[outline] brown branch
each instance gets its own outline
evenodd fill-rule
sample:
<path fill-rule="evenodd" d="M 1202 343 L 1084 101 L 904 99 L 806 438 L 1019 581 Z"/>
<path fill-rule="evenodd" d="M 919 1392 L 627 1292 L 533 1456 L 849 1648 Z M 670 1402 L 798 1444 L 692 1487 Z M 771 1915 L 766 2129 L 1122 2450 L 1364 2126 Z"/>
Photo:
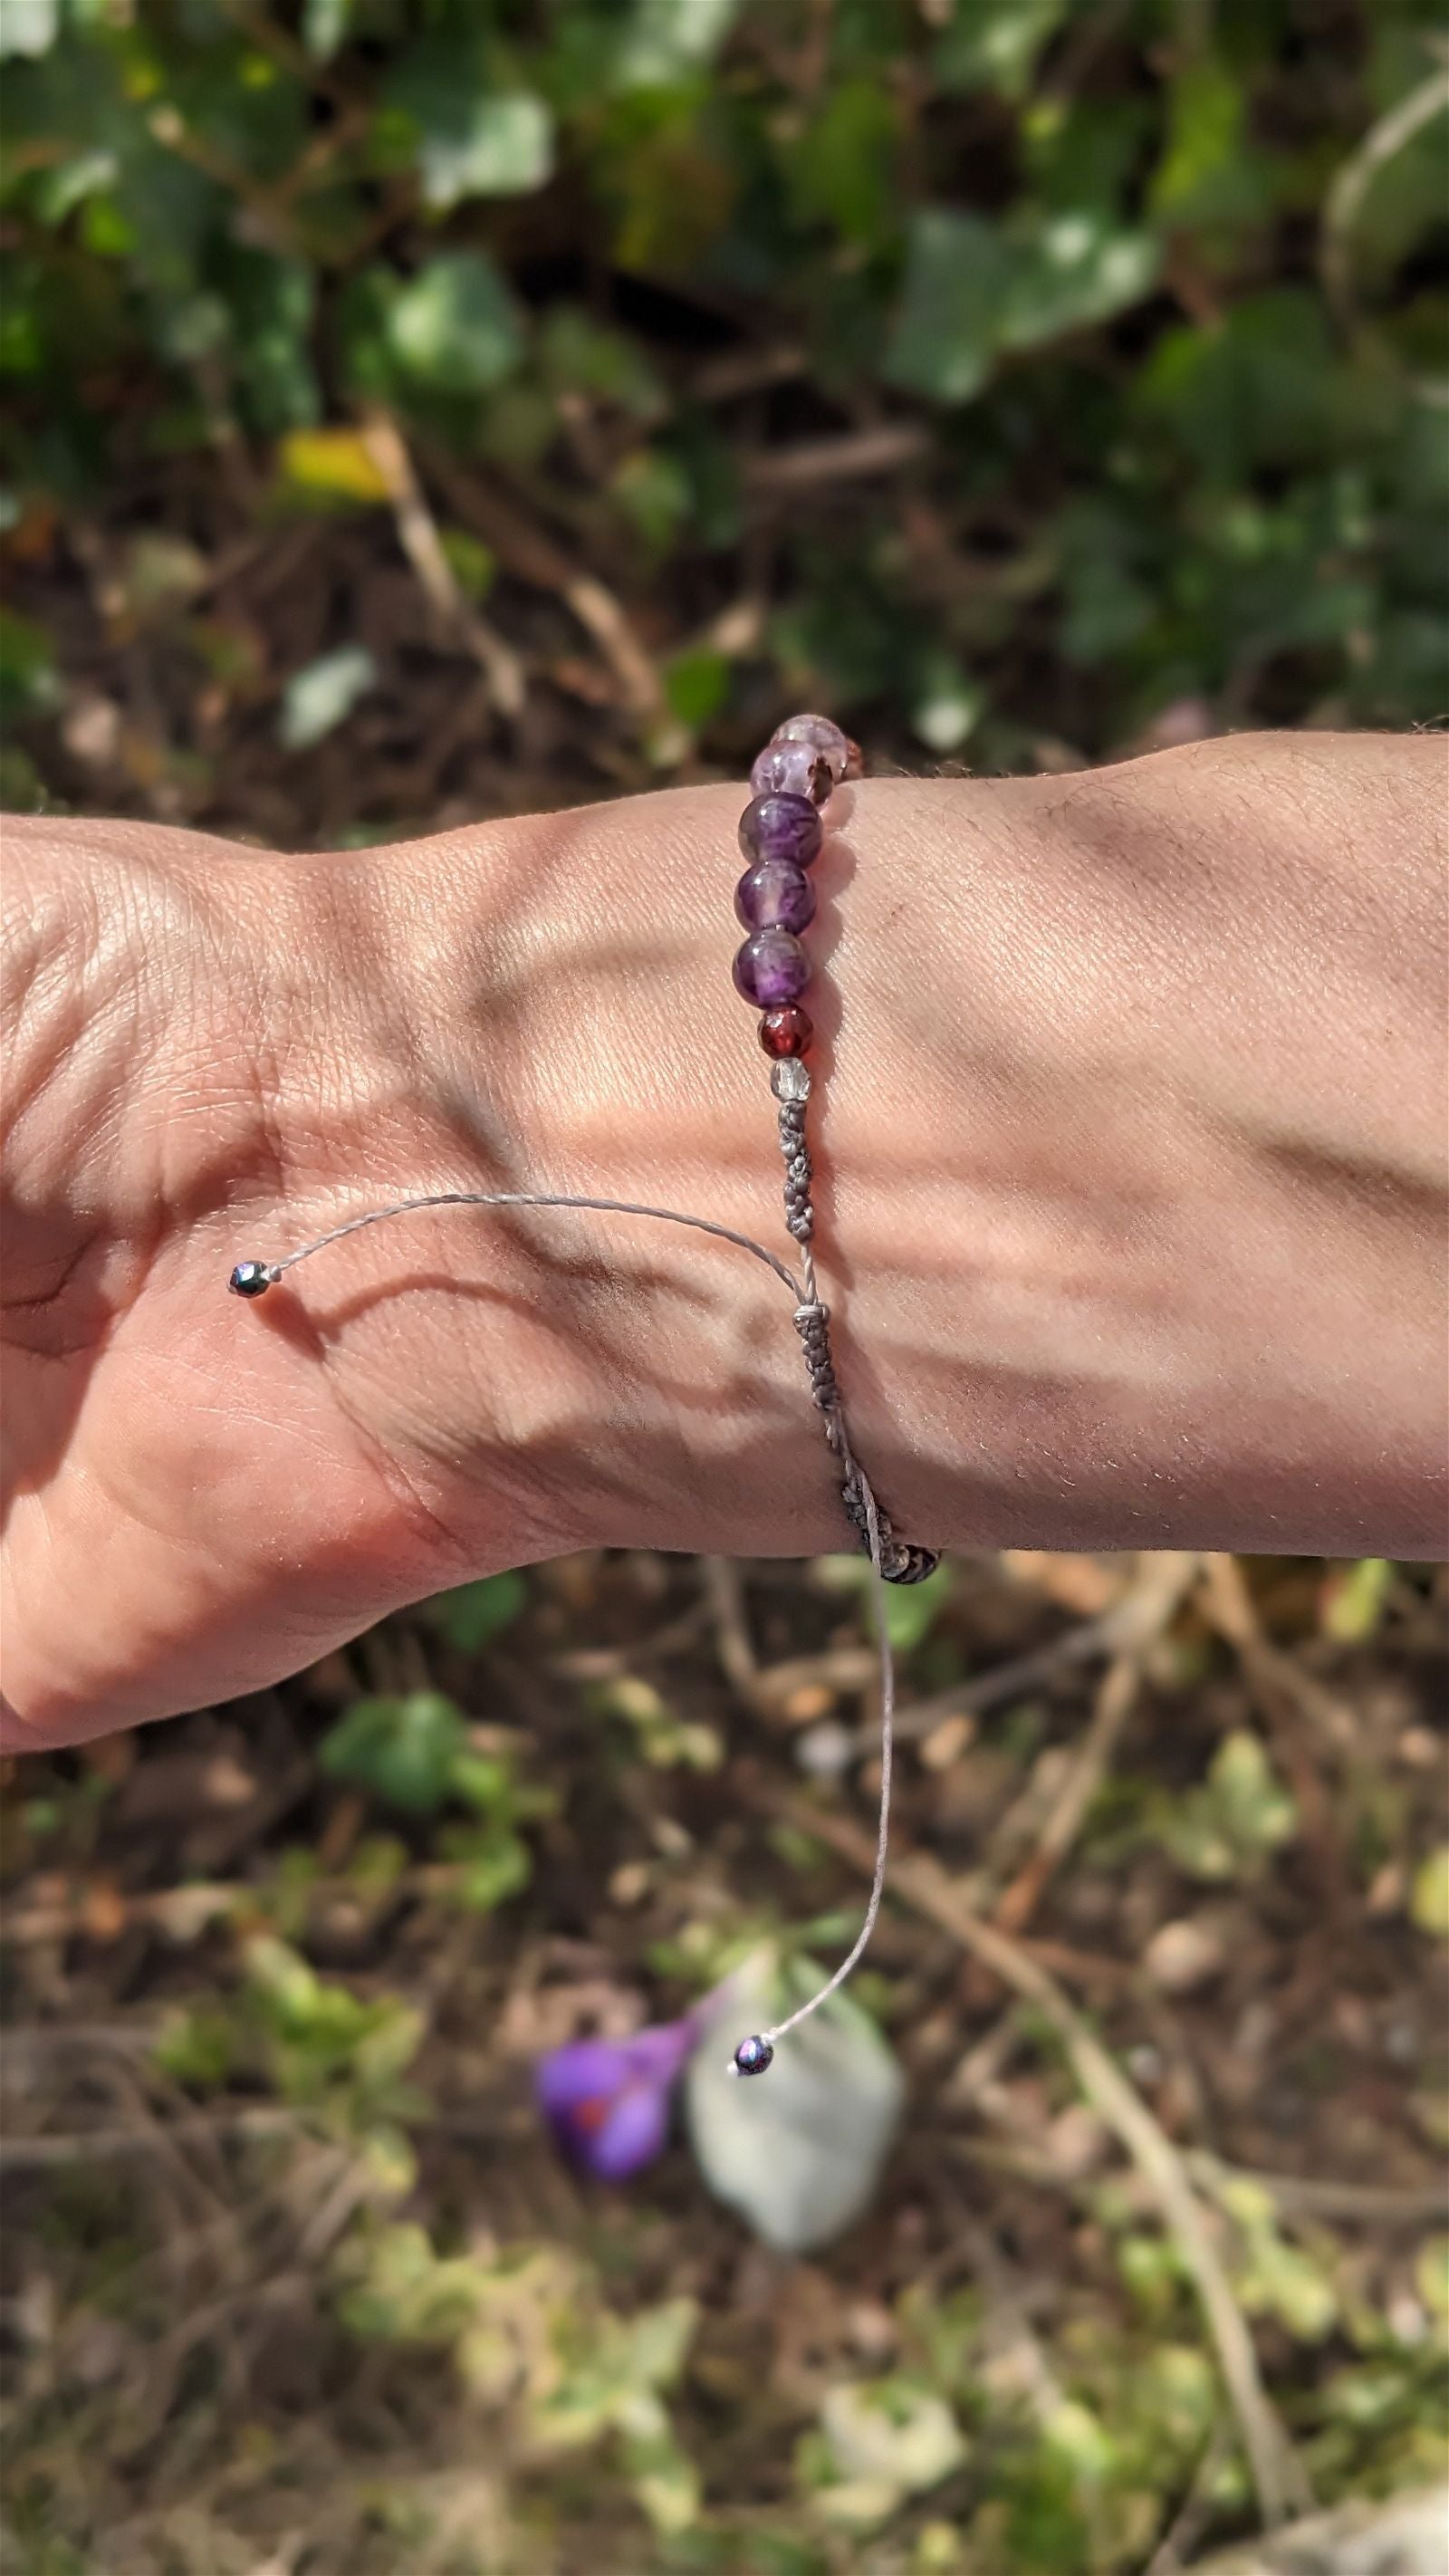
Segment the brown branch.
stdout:
<path fill-rule="evenodd" d="M 1048 1881 L 1071 1848 L 1140 1695 L 1148 1655 L 1167 1628 L 1199 1568 L 1195 1554 L 1163 1553 L 1145 1556 L 1135 1582 L 1116 1608 L 1116 1634 L 1133 1640 L 1114 1658 L 1102 1683 L 1090 1725 L 1074 1751 L 1072 1765 L 1048 1813 L 1031 1856 L 1002 1895 L 994 1920 L 1009 1934 L 1024 1930 Z"/>
<path fill-rule="evenodd" d="M 428 468 L 460 520 L 477 531 L 515 578 L 559 596 L 598 645 L 613 672 L 623 701 L 639 719 L 658 720 L 667 713 L 662 685 L 653 662 L 620 602 L 596 575 L 577 569 L 549 534 L 525 513 L 515 496 L 497 497 L 439 448 L 429 446 Z"/>
<path fill-rule="evenodd" d="M 908 1854 L 894 1860 L 889 1891 L 945 1931 L 1011 1989 L 1036 2006 L 1053 2026 L 1082 2090 L 1139 2170 L 1182 2257 L 1204 2312 L 1228 2396 L 1241 2431 L 1262 2519 L 1272 2528 L 1307 2499 L 1302 2472 L 1262 2383 L 1253 2341 L 1218 2254 L 1208 2222 L 1178 2149 L 1054 1980 L 1014 1939 L 972 1913 L 938 1865 L 923 1856 Z M 871 1839 L 849 1821 L 819 1812 L 803 1799 L 781 1798 L 770 1805 L 780 1819 L 830 1845 L 868 1877 L 875 1861 Z"/>
<path fill-rule="evenodd" d="M 798 443 L 759 454 L 745 466 L 746 488 L 757 494 L 789 493 L 893 472 L 929 453 L 931 434 L 921 424 L 901 422 Z"/>
<path fill-rule="evenodd" d="M 443 626 L 459 636 L 482 668 L 493 705 L 507 718 L 518 716 L 527 696 L 524 667 L 510 644 L 465 598 L 446 554 L 435 519 L 424 496 L 407 445 L 393 417 L 377 411 L 362 426 L 363 443 L 387 487 L 399 541 L 418 580 Z"/>
<path fill-rule="evenodd" d="M 296 2132 L 301 2124 L 296 2113 L 280 2107 L 253 2106 L 220 2115 L 206 2115 L 126 2128 L 97 2128 L 70 2133 L 44 2133 L 31 2137 L 9 2136 L 0 2141 L 0 2172 L 27 2171 L 141 2155 L 167 2154 L 176 2145 L 217 2143 L 232 2137 L 263 2137 Z"/>

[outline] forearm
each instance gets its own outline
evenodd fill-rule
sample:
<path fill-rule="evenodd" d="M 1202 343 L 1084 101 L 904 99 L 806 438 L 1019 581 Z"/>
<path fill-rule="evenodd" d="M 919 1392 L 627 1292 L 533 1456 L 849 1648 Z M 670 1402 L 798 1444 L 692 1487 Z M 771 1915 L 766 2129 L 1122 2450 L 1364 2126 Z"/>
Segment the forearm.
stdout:
<path fill-rule="evenodd" d="M 863 783 L 837 797 L 813 930 L 818 1254 L 856 1439 L 899 1526 L 934 1544 L 1198 1545 L 1438 1552 L 1443 1456 L 1442 745 L 1315 736 L 1230 741 L 1065 780 Z M 378 1026 L 396 1032 L 401 1113 L 360 1163 L 330 1176 L 358 1197 L 467 1178 L 676 1205 L 775 1239 L 780 1184 L 764 1058 L 729 980 L 737 787 L 656 796 L 308 866 L 337 938 L 376 975 Z M 781 1288 L 736 1253 L 631 1219 L 422 1218 L 354 1254 L 369 1280 L 493 1283 L 507 1301 L 405 1287 L 350 1323 L 357 1364 L 396 1437 L 439 1451 L 441 1517 L 498 1550 L 488 1490 L 503 1452 L 541 1503 L 523 1538 L 805 1552 L 844 1536 Z M 458 1394 L 445 1431 L 410 1391 L 443 1371 Z M 426 1105 L 408 1134 L 408 1082 Z"/>
<path fill-rule="evenodd" d="M 6 826 L 4 1744 L 65 1739 L 235 1694 L 297 1667 L 403 1602 L 493 1568 L 599 1542 L 803 1554 L 848 1538 L 781 1284 L 743 1253 L 682 1229 L 601 1213 L 439 1212 L 351 1236 L 253 1310 L 224 1293 L 235 1259 L 280 1256 L 377 1200 L 432 1188 L 547 1188 L 691 1211 L 787 1247 L 766 1062 L 730 985 L 738 786 L 656 796 L 369 853 L 290 860 L 128 824 Z M 1202 1545 L 1437 1554 L 1443 1545 L 1442 743 L 1238 739 L 1068 780 L 860 784 L 838 799 L 812 928 L 817 1249 L 854 1441 L 899 1529 L 926 1544 Z"/>

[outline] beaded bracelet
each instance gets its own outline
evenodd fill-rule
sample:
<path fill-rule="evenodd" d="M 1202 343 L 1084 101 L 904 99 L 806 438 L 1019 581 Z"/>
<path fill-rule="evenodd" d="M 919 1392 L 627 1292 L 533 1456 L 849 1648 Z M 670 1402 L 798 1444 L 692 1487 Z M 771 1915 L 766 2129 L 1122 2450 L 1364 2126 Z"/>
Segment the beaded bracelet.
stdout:
<path fill-rule="evenodd" d="M 814 917 L 817 896 L 806 872 L 819 856 L 824 837 L 820 811 L 838 783 L 862 774 L 860 749 L 830 719 L 807 713 L 787 720 L 755 762 L 749 778 L 753 796 L 740 821 L 739 842 L 749 864 L 736 889 L 735 912 L 749 934 L 735 957 L 732 976 L 743 999 L 760 1008 L 759 1041 L 772 1062 L 771 1079 L 785 1169 L 786 1228 L 801 1246 L 807 1292 L 793 1319 L 803 1343 L 814 1398 L 822 1413 L 827 1439 L 842 1465 L 842 1497 L 846 1511 L 869 1547 L 863 1478 L 847 1441 L 829 1339 L 829 1309 L 819 1300 L 813 1257 L 812 1163 L 805 1128 L 812 1079 L 804 1060 L 813 1039 L 813 1024 L 799 1001 L 810 980 L 810 961 L 799 935 Z M 900 1541 L 878 1504 L 883 1579 L 897 1584 L 917 1583 L 936 1568 L 935 1553 Z"/>
<path fill-rule="evenodd" d="M 855 1943 L 827 1982 L 787 2019 L 741 2041 L 728 2065 L 731 2075 L 756 2076 L 769 2069 L 777 2042 L 813 2014 L 849 1977 L 871 1937 L 882 1898 L 887 1860 L 893 1748 L 894 1666 L 882 1585 L 916 1583 L 936 1569 L 935 1552 L 899 1539 L 853 1450 L 832 1358 L 828 1308 L 820 1298 L 814 1260 L 813 1166 L 805 1127 L 812 1080 L 806 1062 L 814 1027 L 800 1000 L 810 981 L 810 961 L 800 936 L 815 915 L 816 895 L 808 874 L 824 844 L 822 813 L 838 784 L 861 775 L 860 751 L 831 719 L 803 713 L 781 725 L 750 770 L 751 799 L 739 823 L 739 842 L 748 864 L 735 892 L 735 912 L 747 935 L 733 962 L 734 985 L 760 1014 L 759 1040 L 770 1061 L 783 1163 L 786 1229 L 800 1249 L 802 1278 L 766 1247 L 715 1221 L 667 1209 L 560 1193 L 445 1191 L 397 1199 L 352 1217 L 279 1260 L 244 1259 L 231 1268 L 228 1289 L 243 1300 L 258 1300 L 290 1269 L 343 1237 L 398 1215 L 455 1206 L 585 1210 L 639 1216 L 689 1227 L 745 1250 L 767 1265 L 789 1290 L 812 1393 L 839 1474 L 842 1504 L 873 1567 L 881 1682 L 881 1778 L 875 1867 L 865 1914 Z"/>

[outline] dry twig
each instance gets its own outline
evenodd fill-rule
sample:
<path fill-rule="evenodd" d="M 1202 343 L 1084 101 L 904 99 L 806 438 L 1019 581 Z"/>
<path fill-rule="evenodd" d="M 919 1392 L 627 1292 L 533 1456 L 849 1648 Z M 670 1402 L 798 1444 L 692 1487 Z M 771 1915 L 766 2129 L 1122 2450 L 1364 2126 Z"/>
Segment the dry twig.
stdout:
<path fill-rule="evenodd" d="M 1030 1858 L 1005 1891 L 995 1910 L 995 1921 L 1010 1934 L 1025 1928 L 1048 1880 L 1072 1846 L 1140 1694 L 1147 1656 L 1167 1627 L 1198 1569 L 1198 1556 L 1181 1552 L 1146 1555 L 1132 1587 L 1115 1607 L 1117 1636 L 1122 1642 L 1100 1688 L 1091 1724 L 1074 1751 L 1072 1766 L 1052 1804 Z"/>
<path fill-rule="evenodd" d="M 381 412 L 370 415 L 363 425 L 361 437 L 387 488 L 400 543 L 440 622 L 457 633 L 480 664 L 497 711 L 510 718 L 519 715 L 527 695 L 524 667 L 510 644 L 465 598 L 446 554 L 435 520 L 423 493 L 407 446 L 392 416 Z"/>
<path fill-rule="evenodd" d="M 525 513 L 514 496 L 498 499 L 441 450 L 429 448 L 428 468 L 461 521 L 475 530 L 516 578 L 559 596 L 599 646 L 615 676 L 623 701 L 640 720 L 659 721 L 667 713 L 663 690 L 656 667 L 618 599 L 597 576 L 579 570 L 542 528 Z"/>
<path fill-rule="evenodd" d="M 767 450 L 749 460 L 745 474 L 746 486 L 756 494 L 788 493 L 890 473 L 928 453 L 930 434 L 918 423 L 899 422 Z"/>
<path fill-rule="evenodd" d="M 890 1892 L 946 1931 L 1008 1986 L 1036 2006 L 1056 2030 L 1080 2087 L 1142 2174 L 1177 2245 L 1201 2303 L 1244 2444 L 1262 2519 L 1271 2528 L 1308 2500 L 1302 2473 L 1264 2388 L 1251 2335 L 1232 2291 L 1182 2156 L 1053 1978 L 1014 1939 L 972 1913 L 942 1871 L 924 1856 L 908 1854 L 894 1861 Z M 781 1819 L 827 1843 L 868 1875 L 874 1858 L 871 1840 L 854 1825 L 793 1798 L 770 1802 Z"/>
<path fill-rule="evenodd" d="M 0 2140 L 0 2172 L 36 2170 L 76 2163 L 108 2161 L 138 2155 L 168 2155 L 179 2144 L 212 2144 L 234 2137 L 262 2137 L 296 2132 L 300 2126 L 297 2114 L 282 2107 L 252 2106 L 230 2112 L 125 2128 L 97 2128 L 71 2133 L 45 2133 L 32 2137 L 10 2136 Z"/>

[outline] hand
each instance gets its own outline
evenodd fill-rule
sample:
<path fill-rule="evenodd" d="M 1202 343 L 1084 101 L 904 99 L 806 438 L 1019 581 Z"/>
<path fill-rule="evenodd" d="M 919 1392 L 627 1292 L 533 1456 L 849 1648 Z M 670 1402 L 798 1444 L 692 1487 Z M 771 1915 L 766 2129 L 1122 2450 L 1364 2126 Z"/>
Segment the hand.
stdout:
<path fill-rule="evenodd" d="M 400 1463 L 384 1454 L 325 1331 L 310 1331 L 296 1307 L 268 1331 L 250 1331 L 224 1280 L 249 1230 L 235 1208 L 252 1200 L 261 1232 L 273 1240 L 295 1191 L 311 1199 L 326 1170 L 299 1105 L 312 1063 L 318 1142 L 343 1155 L 349 1129 L 358 1160 L 381 1074 L 306 878 L 263 856 L 180 833 L 39 822 L 6 827 L 6 1023 L 10 1033 L 4 1190 L 6 1742 L 13 1750 L 228 1695 L 308 1660 L 449 1563 Z"/>
<path fill-rule="evenodd" d="M 785 1292 L 743 1256 L 639 1221 L 454 1212 L 355 1237 L 252 1308 L 225 1293 L 235 1259 L 279 1254 L 377 1199 L 438 1187 L 555 1187 L 684 1204 L 774 1238 L 772 1141 L 747 1019 L 727 990 L 735 790 L 690 801 L 698 850 L 724 849 L 722 907 L 709 868 L 639 958 L 623 959 L 616 905 L 634 877 L 668 861 L 670 798 L 595 814 L 571 891 L 554 881 L 575 817 L 525 822 L 402 851 L 292 860 L 140 825 L 10 822 L 6 854 L 4 1743 L 11 1750 L 88 1735 L 237 1693 L 296 1669 L 406 1600 L 612 1533 L 668 1543 L 825 1546 L 839 1536 L 829 1476 L 802 1385 Z M 676 1043 L 645 1048 L 648 1030 L 690 1023 L 688 996 L 715 985 L 727 1038 L 700 1001 L 688 1094 Z M 761 1155 L 708 1152 L 721 1071 Z M 697 1483 L 686 1464 L 692 1415 L 738 1452 Z M 760 1464 L 784 1452 L 768 1496 L 731 1471 L 747 1448 Z M 800 1421 L 794 1441 L 774 1433 L 786 1387 Z M 653 850 L 629 849 L 646 812 Z"/>

